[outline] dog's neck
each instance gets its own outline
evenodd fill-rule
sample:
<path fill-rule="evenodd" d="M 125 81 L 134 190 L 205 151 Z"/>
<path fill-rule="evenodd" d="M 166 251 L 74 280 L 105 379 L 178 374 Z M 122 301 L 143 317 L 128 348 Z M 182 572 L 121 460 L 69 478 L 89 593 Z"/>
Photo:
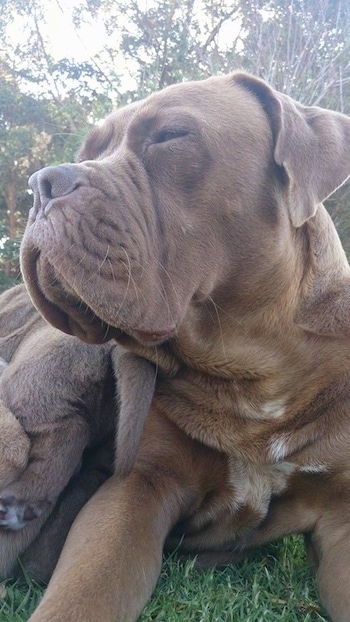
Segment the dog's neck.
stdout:
<path fill-rule="evenodd" d="M 286 460 L 292 455 L 294 463 L 307 467 L 310 461 L 319 462 L 317 435 L 327 436 L 331 416 L 333 427 L 339 424 L 339 434 L 343 435 L 341 411 L 346 403 L 350 357 L 347 329 L 350 306 L 350 270 L 335 230 L 324 208 L 320 207 L 315 217 L 298 230 L 286 229 L 288 235 L 296 236 L 292 243 L 285 247 L 294 249 L 294 255 L 274 257 L 275 282 L 266 281 L 259 290 L 265 294 L 253 303 L 249 302 L 250 291 L 244 305 L 241 298 L 228 311 L 223 297 L 210 296 L 205 301 L 190 306 L 175 338 L 158 346 L 143 346 L 125 335 L 123 345 L 155 364 L 158 370 L 158 379 L 155 392 L 155 406 L 192 437 L 232 456 L 256 463 L 273 463 Z M 334 414 L 332 406 L 335 394 L 339 403 L 343 394 L 343 406 Z M 328 232 L 324 243 L 319 235 L 320 228 Z M 272 293 L 278 289 L 278 297 Z"/>
<path fill-rule="evenodd" d="M 251 304 L 242 304 L 242 299 L 238 300 L 237 309 L 231 307 L 228 313 L 221 301 L 212 296 L 202 303 L 191 305 L 176 337 L 167 343 L 153 347 L 142 346 L 129 337 L 125 337 L 125 347 L 150 360 L 157 366 L 159 375 L 167 378 L 187 374 L 198 379 L 210 378 L 227 383 L 230 379 L 235 384 L 255 381 L 257 403 L 273 411 L 282 402 L 293 402 L 299 410 L 313 397 L 308 394 L 310 384 L 317 390 L 323 386 L 326 377 L 331 381 L 349 366 L 350 350 L 347 343 L 350 306 L 350 270 L 335 229 L 325 209 L 321 205 L 315 216 L 302 227 L 287 234 L 295 236 L 294 244 L 285 246 L 295 248 L 294 255 L 285 257 L 282 252 L 276 263 L 275 281 L 264 285 L 265 296 Z M 344 292 L 348 290 L 348 303 L 344 305 Z M 297 395 L 291 395 L 291 387 L 298 387 Z M 319 236 L 319 230 L 326 231 L 325 238 Z M 334 342 L 334 348 L 329 347 L 330 340 Z M 271 295 L 277 288 L 278 296 Z"/>

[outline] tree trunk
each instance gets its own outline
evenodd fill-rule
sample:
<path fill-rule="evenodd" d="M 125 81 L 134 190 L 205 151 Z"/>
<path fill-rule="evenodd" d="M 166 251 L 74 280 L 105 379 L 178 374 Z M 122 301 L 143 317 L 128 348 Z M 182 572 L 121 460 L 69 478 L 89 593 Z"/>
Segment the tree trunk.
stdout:
<path fill-rule="evenodd" d="M 6 202 L 8 215 L 9 225 L 9 237 L 12 241 L 16 236 L 17 230 L 16 205 L 16 190 L 14 182 L 12 180 L 6 184 L 5 189 Z"/>
<path fill-rule="evenodd" d="M 10 239 L 13 240 L 16 236 L 17 219 L 16 216 L 16 189 L 14 181 L 8 181 L 5 186 L 5 197 L 7 209 L 8 219 L 8 234 Z M 9 260 L 5 262 L 4 268 L 4 272 L 6 277 L 11 277 L 12 267 L 12 262 Z"/>

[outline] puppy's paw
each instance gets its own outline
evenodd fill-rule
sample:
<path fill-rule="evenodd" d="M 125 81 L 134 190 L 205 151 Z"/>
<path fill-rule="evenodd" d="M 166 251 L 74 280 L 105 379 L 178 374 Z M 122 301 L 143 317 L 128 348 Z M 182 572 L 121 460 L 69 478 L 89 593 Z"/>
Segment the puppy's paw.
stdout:
<path fill-rule="evenodd" d="M 45 501 L 31 502 L 17 499 L 14 495 L 8 494 L 8 495 L 0 497 L 0 528 L 7 529 L 15 531 L 24 528 L 26 525 L 42 515 L 43 511 L 48 507 L 49 503 Z"/>
<path fill-rule="evenodd" d="M 0 489 L 7 486 L 19 477 L 27 465 L 31 446 L 30 440 L 22 426 L 11 411 L 7 408 L 0 398 L 0 425 L 1 429 L 0 448 Z"/>

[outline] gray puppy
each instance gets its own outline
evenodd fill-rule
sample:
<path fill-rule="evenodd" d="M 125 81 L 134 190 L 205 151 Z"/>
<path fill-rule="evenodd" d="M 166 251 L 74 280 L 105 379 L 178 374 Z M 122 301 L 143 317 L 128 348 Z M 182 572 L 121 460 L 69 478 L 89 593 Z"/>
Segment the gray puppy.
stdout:
<path fill-rule="evenodd" d="M 0 420 L 2 444 L 0 442 L 0 471 L 4 472 L 0 484 L 0 578 L 15 574 L 18 556 L 28 573 L 36 578 L 47 581 L 53 570 L 71 523 L 82 506 L 113 470 L 114 434 L 117 414 L 120 408 L 120 424 L 117 444 L 121 462 L 120 472 L 126 472 L 131 465 L 153 393 L 155 376 L 154 367 L 110 342 L 102 345 L 88 345 L 49 326 L 33 307 L 24 286 L 20 285 L 0 295 Z M 116 395 L 116 379 L 120 397 Z"/>

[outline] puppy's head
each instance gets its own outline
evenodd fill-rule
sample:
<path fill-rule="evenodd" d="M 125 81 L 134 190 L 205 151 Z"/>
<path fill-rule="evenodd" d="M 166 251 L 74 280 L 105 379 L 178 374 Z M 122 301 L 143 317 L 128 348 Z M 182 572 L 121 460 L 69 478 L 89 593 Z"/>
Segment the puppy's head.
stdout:
<path fill-rule="evenodd" d="M 292 245 L 293 231 L 315 215 L 318 204 L 346 179 L 350 172 L 350 121 L 340 114 L 301 106 L 270 88 L 264 83 L 242 73 L 200 82 L 175 85 L 113 114 L 88 137 L 81 150 L 78 163 L 45 168 L 31 177 L 34 200 L 21 250 L 22 271 L 33 301 L 45 317 L 58 328 L 92 342 L 102 341 L 126 333 L 142 343 L 155 344 L 174 337 L 190 308 L 196 313 L 210 298 L 226 309 L 243 308 L 260 292 L 256 305 L 280 294 L 281 271 L 287 272 L 286 247 Z"/>

